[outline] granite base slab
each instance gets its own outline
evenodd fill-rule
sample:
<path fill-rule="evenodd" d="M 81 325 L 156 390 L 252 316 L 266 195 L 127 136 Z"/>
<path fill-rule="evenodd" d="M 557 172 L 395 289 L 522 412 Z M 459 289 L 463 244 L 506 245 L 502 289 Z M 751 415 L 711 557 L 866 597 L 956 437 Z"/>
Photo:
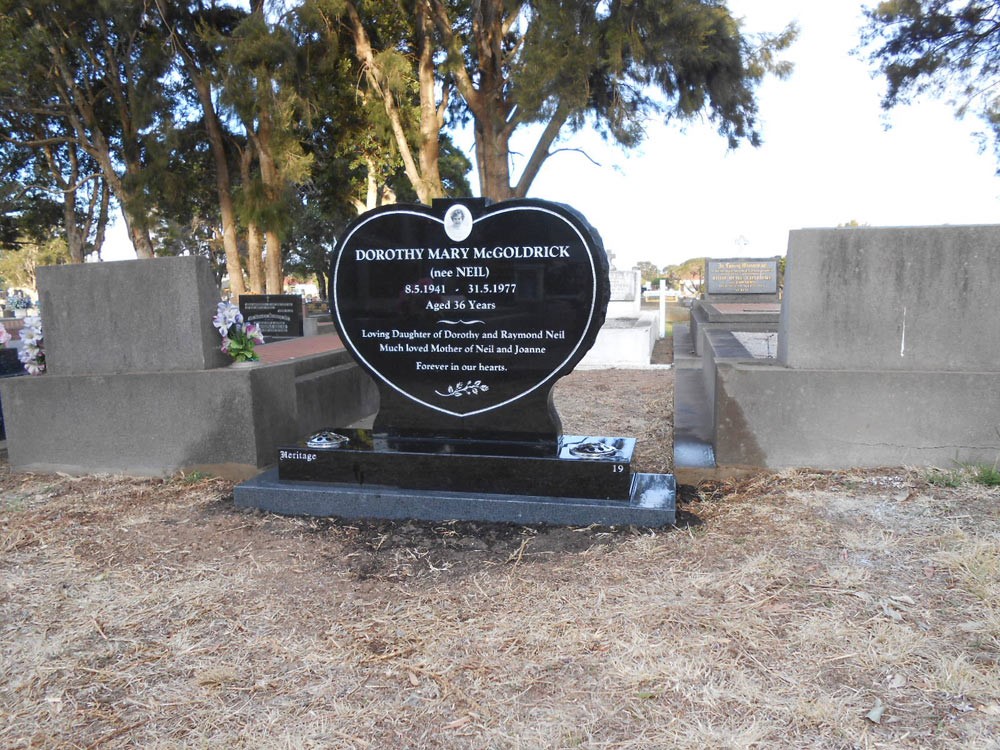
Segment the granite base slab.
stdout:
<path fill-rule="evenodd" d="M 349 519 L 411 519 L 431 521 L 457 520 L 560 525 L 632 525 L 646 527 L 672 526 L 676 518 L 676 485 L 673 475 L 636 473 L 633 477 L 632 494 L 630 500 L 617 500 L 402 489 L 375 485 L 339 484 L 281 480 L 275 467 L 234 488 L 235 503 L 238 507 L 253 508 L 284 515 L 330 517 Z"/>
<path fill-rule="evenodd" d="M 633 476 L 630 465 L 636 442 L 634 438 L 561 436 L 549 456 L 534 455 L 532 446 L 527 446 L 523 455 L 516 455 L 517 444 L 486 446 L 484 453 L 468 452 L 484 448 L 484 443 L 477 442 L 468 447 L 456 441 L 418 441 L 384 437 L 362 429 L 337 429 L 335 433 L 349 439 L 346 447 L 330 450 L 308 448 L 305 440 L 279 450 L 278 473 L 281 480 L 327 483 L 390 486 L 404 489 L 477 493 L 579 497 L 626 501 L 632 496 Z M 604 455 L 580 457 L 573 452 L 582 446 L 598 446 L 607 451 Z M 501 446 L 508 456 L 494 451 Z"/>

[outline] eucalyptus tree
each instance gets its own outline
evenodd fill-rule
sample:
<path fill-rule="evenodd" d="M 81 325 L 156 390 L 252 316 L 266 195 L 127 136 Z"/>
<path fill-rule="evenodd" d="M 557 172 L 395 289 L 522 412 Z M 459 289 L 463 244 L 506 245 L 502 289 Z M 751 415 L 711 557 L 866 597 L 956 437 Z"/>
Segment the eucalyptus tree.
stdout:
<path fill-rule="evenodd" d="M 140 259 L 154 256 L 148 218 L 156 202 L 160 174 L 155 173 L 163 138 L 172 126 L 174 93 L 167 82 L 170 58 L 153 23 L 151 0 L 93 2 L 89 0 L 0 0 L 0 16 L 5 16 L 4 32 L 17 34 L 5 63 L 12 65 L 3 72 L 8 79 L 23 79 L 22 106 L 33 107 L 64 123 L 69 138 L 95 162 L 101 176 L 121 206 L 130 238 Z"/>
<path fill-rule="evenodd" d="M 308 180 L 313 159 L 302 146 L 302 127 L 311 118 L 310 103 L 297 84 L 303 76 L 303 67 L 308 65 L 308 49 L 295 34 L 295 9 L 272 21 L 266 12 L 265 0 L 252 0 L 249 14 L 237 25 L 228 39 L 222 58 L 223 97 L 233 108 L 242 122 L 258 168 L 243 185 L 244 212 L 249 220 L 262 228 L 266 243 L 265 264 L 266 286 L 268 293 L 280 293 L 283 286 L 283 266 L 281 235 L 288 230 L 288 204 L 294 194 L 294 186 Z"/>
<path fill-rule="evenodd" d="M 308 0 L 350 30 L 366 94 L 381 101 L 406 172 L 420 201 L 426 202 L 445 193 L 440 172 L 441 131 L 446 127 L 472 121 L 481 196 L 498 200 L 525 196 L 560 136 L 589 126 L 626 148 L 639 144 L 649 118 L 682 119 L 706 116 L 733 147 L 742 142 L 759 145 L 755 88 L 767 74 L 786 75 L 791 67 L 776 58 L 797 36 L 794 25 L 772 35 L 745 35 L 723 0 L 334 0 Z M 516 180 L 511 168 L 511 139 L 516 130 L 535 125 L 536 139 Z"/>
<path fill-rule="evenodd" d="M 744 141 L 759 145 L 755 88 L 766 74 L 787 75 L 791 67 L 774 57 L 793 42 L 797 32 L 793 25 L 774 35 L 747 36 L 722 0 L 607 0 L 598 3 L 581 0 L 422 0 L 428 4 L 448 55 L 446 68 L 473 120 L 481 195 L 495 199 L 524 197 L 562 132 L 590 126 L 625 148 L 641 142 L 645 122 L 654 116 L 672 120 L 706 116 L 733 147 Z M 511 172 L 510 138 L 518 128 L 531 124 L 539 126 L 538 136 L 516 181 Z"/>
<path fill-rule="evenodd" d="M 314 16 L 321 19 L 329 39 L 345 36 L 356 64 L 357 95 L 369 114 L 370 132 L 362 141 L 366 146 L 370 189 L 365 204 L 369 207 L 376 201 L 377 175 L 384 177 L 400 166 L 420 202 L 427 203 L 446 194 L 440 171 L 441 132 L 444 128 L 453 90 L 442 69 L 443 51 L 426 0 L 306 0 L 305 5 Z M 389 140 L 393 150 L 387 151 L 383 145 Z"/>
<path fill-rule="evenodd" d="M 82 263 L 88 253 L 100 251 L 109 221 L 110 193 L 107 183 L 94 162 L 72 139 L 60 131 L 60 121 L 50 118 L 23 118 L 5 107 L 0 115 L 0 223 L 6 223 L 11 230 L 0 233 L 0 245 L 14 247 L 26 237 L 36 243 L 56 233 L 64 238 L 70 263 Z"/>
<path fill-rule="evenodd" d="M 51 62 L 41 45 L 26 43 L 31 38 L 32 22 L 26 13 L 0 12 L 0 67 L 6 72 L 0 78 L 0 211 L 8 224 L 17 223 L 17 231 L 7 234 L 8 247 L 14 236 L 40 242 L 48 240 L 53 232 L 62 233 L 71 262 L 82 263 L 87 253 L 100 250 L 108 223 L 111 198 L 108 183 L 95 159 L 81 146 L 56 88 L 52 85 Z"/>
<path fill-rule="evenodd" d="M 156 1 L 158 17 L 181 69 L 197 96 L 197 101 L 202 113 L 201 119 L 212 157 L 214 181 L 221 227 L 221 237 L 230 283 L 231 294 L 237 297 L 246 291 L 239 246 L 237 217 L 233 195 L 233 176 L 230 164 L 235 136 L 227 130 L 216 103 L 221 86 L 220 65 L 227 38 L 246 16 L 246 10 L 224 4 L 194 0 L 183 2 Z M 261 291 L 258 274 L 256 291 Z M 254 259 L 259 261 L 259 251 Z"/>

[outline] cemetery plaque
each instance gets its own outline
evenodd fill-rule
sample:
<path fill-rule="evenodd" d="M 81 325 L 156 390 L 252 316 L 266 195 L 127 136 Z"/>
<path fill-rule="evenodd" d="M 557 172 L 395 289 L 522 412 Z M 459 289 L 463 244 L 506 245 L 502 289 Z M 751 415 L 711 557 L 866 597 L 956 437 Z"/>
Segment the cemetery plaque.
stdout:
<path fill-rule="evenodd" d="M 455 202 L 437 201 L 434 207 L 388 207 L 368 213 L 346 229 L 331 265 L 330 295 L 333 318 L 345 345 L 380 386 L 381 404 L 375 431 L 399 438 L 432 438 L 450 441 L 452 451 L 470 448 L 464 441 L 487 442 L 493 452 L 505 441 L 517 442 L 516 452 L 535 446 L 537 453 L 552 453 L 561 427 L 549 397 L 556 380 L 570 372 L 591 346 L 603 322 L 609 294 L 606 255 L 592 229 L 574 212 L 555 204 L 525 199 L 489 207 L 481 200 Z"/>
<path fill-rule="evenodd" d="M 708 260 L 706 271 L 707 291 L 708 295 L 776 295 L 778 290 L 778 259 L 740 259 Z"/>
<path fill-rule="evenodd" d="M 332 259 L 329 277 L 332 316 L 345 347 L 380 387 L 380 408 L 371 429 L 341 428 L 325 430 L 279 450 L 278 487 L 302 507 L 315 508 L 314 487 L 340 487 L 323 495 L 340 508 L 350 503 L 352 513 L 406 517 L 569 522 L 632 522 L 660 525 L 674 521 L 674 483 L 671 475 L 634 474 L 631 470 L 634 438 L 564 435 L 550 394 L 557 380 L 570 372 L 592 346 L 605 317 L 610 294 L 607 259 L 598 235 L 579 214 L 563 205 L 528 198 L 490 205 L 481 199 L 437 200 L 432 206 L 396 205 L 369 211 L 346 227 Z M 308 483 L 310 489 L 290 489 L 287 484 Z M 410 511 L 388 505 L 392 496 Z M 277 507 L 269 501 L 252 501 L 259 507 Z"/>
<path fill-rule="evenodd" d="M 303 301 L 300 295 L 271 294 L 259 295 L 245 295 L 240 295 L 239 302 L 240 311 L 246 321 L 258 325 L 266 340 L 277 338 L 303 337 Z"/>
<path fill-rule="evenodd" d="M 611 291 L 610 298 L 613 301 L 634 301 L 640 293 L 640 289 L 637 283 L 637 272 L 633 270 L 627 271 L 610 271 L 609 278 Z"/>

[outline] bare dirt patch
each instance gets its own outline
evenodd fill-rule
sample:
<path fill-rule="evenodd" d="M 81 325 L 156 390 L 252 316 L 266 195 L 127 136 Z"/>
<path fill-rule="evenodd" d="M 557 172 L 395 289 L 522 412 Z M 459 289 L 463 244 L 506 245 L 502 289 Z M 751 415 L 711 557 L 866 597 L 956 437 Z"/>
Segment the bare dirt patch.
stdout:
<path fill-rule="evenodd" d="M 554 528 L 464 523 L 347 522 L 286 518 L 235 509 L 228 482 L 192 476 L 161 480 L 12 474 L 0 469 L 0 747 L 587 748 L 992 748 L 1000 731 L 1000 492 L 965 481 L 955 488 L 929 485 L 926 472 L 901 469 L 839 473 L 799 471 L 685 488 L 679 527 L 656 532 L 625 528 Z M 658 436 L 669 432 L 670 371 L 575 372 L 557 393 L 567 431 Z M 669 453 L 662 444 L 639 458 L 641 470 L 657 471 Z"/>

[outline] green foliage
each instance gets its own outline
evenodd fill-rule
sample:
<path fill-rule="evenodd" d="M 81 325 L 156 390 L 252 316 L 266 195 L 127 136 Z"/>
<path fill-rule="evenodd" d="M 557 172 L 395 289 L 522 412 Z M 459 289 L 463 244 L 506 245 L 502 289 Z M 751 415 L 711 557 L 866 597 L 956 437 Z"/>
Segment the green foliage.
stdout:
<path fill-rule="evenodd" d="M 930 469 L 926 475 L 926 480 L 929 484 L 940 487 L 955 488 L 961 486 L 966 480 L 988 487 L 1000 487 L 1000 469 L 997 464 L 961 464 L 959 469 L 948 471 L 937 469 Z"/>
<path fill-rule="evenodd" d="M 949 98 L 955 106 L 957 117 L 972 112 L 982 119 L 992 132 L 997 158 L 1000 159 L 1000 96 L 996 93 L 1000 80 L 1000 4 L 991 0 L 885 0 L 865 11 L 868 22 L 862 36 L 862 44 L 869 52 L 869 59 L 886 79 L 888 86 L 882 103 L 885 108 L 907 103 L 915 97 L 926 93 Z"/>
<path fill-rule="evenodd" d="M 663 269 L 664 275 L 677 280 L 695 280 L 703 278 L 704 274 L 705 264 L 708 258 L 702 257 L 688 259 L 680 264 L 665 266 Z"/>
<path fill-rule="evenodd" d="M 755 88 L 766 75 L 786 76 L 791 66 L 776 57 L 794 41 L 798 30 L 792 24 L 776 35 L 752 37 L 741 33 L 740 24 L 723 3 L 706 0 L 638 0 L 605 4 L 571 0 L 533 0 L 504 15 L 500 1 L 471 5 L 471 18 L 458 25 L 471 30 L 463 41 L 465 64 L 471 75 L 483 70 L 478 98 L 498 100 L 490 124 L 488 109 L 463 90 L 463 94 L 482 130 L 489 131 L 501 117 L 510 129 L 527 122 L 567 123 L 572 131 L 590 125 L 605 137 L 632 148 L 643 138 L 645 120 L 658 115 L 668 120 L 707 116 L 733 148 L 743 140 L 759 145 Z M 486 41 L 504 38 L 499 51 L 486 45 Z M 491 150 L 496 144 L 477 144 L 477 148 Z M 547 156 L 549 144 L 539 141 Z M 518 184 L 522 196 L 527 185 Z M 500 27 L 509 28 L 505 38 Z M 492 23 L 492 32 L 482 27 Z M 506 127 L 501 136 L 510 137 Z"/>
<path fill-rule="evenodd" d="M 756 119 L 755 86 L 769 73 L 783 78 L 792 71 L 789 63 L 777 60 L 778 54 L 789 47 L 798 33 L 793 24 L 776 35 L 752 37 L 742 35 L 739 22 L 724 4 L 699 0 L 636 0 L 630 3 L 613 3 L 606 14 L 596 16 L 592 29 L 583 27 L 570 48 L 573 55 L 584 53 L 584 61 L 591 64 L 586 81 L 589 89 L 585 110 L 598 127 L 624 145 L 633 145 L 642 137 L 642 120 L 657 113 L 669 120 L 706 114 L 733 148 L 743 139 L 757 146 L 760 140 Z M 547 14 L 563 19 L 566 6 L 586 6 L 590 4 L 564 1 L 545 3 Z"/>
<path fill-rule="evenodd" d="M 981 465 L 976 468 L 973 479 L 978 484 L 989 487 L 996 487 L 1000 486 L 1000 469 L 995 465 Z"/>
<path fill-rule="evenodd" d="M 194 470 L 189 472 L 179 472 L 177 476 L 177 481 L 182 484 L 191 485 L 199 483 L 207 479 L 211 479 L 212 475 L 199 470 Z"/>
<path fill-rule="evenodd" d="M 940 487 L 955 488 L 961 486 L 963 480 L 962 473 L 954 470 L 950 471 L 946 471 L 934 468 L 929 470 L 926 475 L 926 480 L 929 484 Z"/>
<path fill-rule="evenodd" d="M 636 264 L 636 268 L 640 270 L 642 282 L 645 285 L 652 284 L 654 280 L 660 277 L 660 270 L 656 265 L 648 261 L 641 261 Z"/>
<path fill-rule="evenodd" d="M 40 266 L 61 265 L 70 262 L 69 253 L 65 240 L 56 236 L 44 241 L 34 240 L 22 235 L 16 249 L 0 249 L 0 277 L 5 285 L 21 288 L 35 288 L 35 269 Z"/>
<path fill-rule="evenodd" d="M 99 235 L 103 228 L 90 222 L 98 190 L 111 189 L 141 236 L 147 227 L 146 218 L 155 206 L 162 180 L 156 172 L 182 93 L 169 75 L 170 58 L 163 44 L 159 43 L 145 2 L 92 2 L 88 0 L 0 0 L 0 63 L 5 71 L 0 83 L 2 147 L 28 151 L 37 163 L 44 164 L 50 175 L 37 186 L 53 195 L 65 195 L 70 210 L 78 202 L 88 206 L 84 211 L 90 215 L 81 222 L 66 220 L 65 234 L 78 260 L 83 260 L 80 233 Z M 152 253 L 148 241 L 143 241 L 142 252 Z"/>

